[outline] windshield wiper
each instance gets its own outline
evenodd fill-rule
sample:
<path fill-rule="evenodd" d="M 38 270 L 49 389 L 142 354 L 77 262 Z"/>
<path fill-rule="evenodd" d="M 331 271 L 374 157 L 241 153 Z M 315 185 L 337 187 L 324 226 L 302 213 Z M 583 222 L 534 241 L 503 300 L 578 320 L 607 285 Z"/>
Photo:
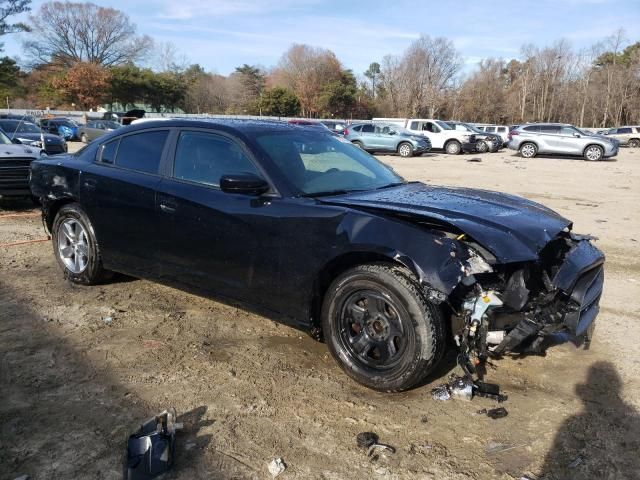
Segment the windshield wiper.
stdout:
<path fill-rule="evenodd" d="M 367 191 L 360 189 L 343 189 L 341 190 L 332 190 L 316 192 L 302 194 L 301 197 L 317 197 L 326 196 L 341 195 L 356 192 Z"/>
<path fill-rule="evenodd" d="M 376 190 L 378 190 L 400 186 L 405 184 L 405 182 L 396 182 L 394 183 L 390 183 L 386 185 L 380 186 L 382 187 L 377 187 Z"/>

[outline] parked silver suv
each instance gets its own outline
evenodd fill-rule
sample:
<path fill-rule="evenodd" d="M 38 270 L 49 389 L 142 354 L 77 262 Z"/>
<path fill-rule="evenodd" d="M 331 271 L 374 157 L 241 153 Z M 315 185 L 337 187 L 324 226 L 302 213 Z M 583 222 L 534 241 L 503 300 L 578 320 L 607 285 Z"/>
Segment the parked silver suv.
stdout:
<path fill-rule="evenodd" d="M 618 154 L 619 142 L 614 139 L 582 131 L 572 125 L 555 123 L 546 123 L 544 124 L 526 124 L 518 127 L 510 132 L 508 148 L 519 151 L 520 155 L 525 158 L 532 158 L 540 153 L 583 156 L 585 160 L 596 161 Z"/>

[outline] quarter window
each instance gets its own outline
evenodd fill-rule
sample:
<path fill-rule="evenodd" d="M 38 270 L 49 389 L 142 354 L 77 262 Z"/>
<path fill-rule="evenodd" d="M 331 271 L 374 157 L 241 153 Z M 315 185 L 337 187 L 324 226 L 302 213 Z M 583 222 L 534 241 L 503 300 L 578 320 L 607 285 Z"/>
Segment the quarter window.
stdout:
<path fill-rule="evenodd" d="M 624 128 L 618 128 L 618 134 L 628 134 L 632 133 L 632 129 L 630 127 L 626 127 Z"/>
<path fill-rule="evenodd" d="M 202 132 L 182 132 L 179 137 L 174 164 L 174 178 L 191 181 L 208 185 L 219 186 L 221 177 L 225 175 L 250 174 L 260 175 L 255 166 L 238 145 L 226 138 L 219 135 Z"/>
<path fill-rule="evenodd" d="M 507 132 L 507 128 L 505 127 L 498 127 L 497 130 L 498 132 L 505 133 Z"/>
<path fill-rule="evenodd" d="M 529 132 L 538 132 L 540 131 L 540 127 L 538 126 L 526 126 L 528 127 L 524 127 L 523 130 Z"/>
<path fill-rule="evenodd" d="M 126 136 L 121 138 L 115 162 L 117 166 L 147 173 L 157 174 L 165 142 L 169 133 L 167 129 L 158 131 L 150 131 Z"/>
<path fill-rule="evenodd" d="M 496 128 L 494 127 L 486 127 L 484 130 L 487 132 L 492 133 L 496 131 Z"/>
<path fill-rule="evenodd" d="M 118 146 L 119 140 L 115 140 L 102 145 L 99 151 L 99 160 L 103 163 L 109 164 L 113 164 L 114 162 Z"/>

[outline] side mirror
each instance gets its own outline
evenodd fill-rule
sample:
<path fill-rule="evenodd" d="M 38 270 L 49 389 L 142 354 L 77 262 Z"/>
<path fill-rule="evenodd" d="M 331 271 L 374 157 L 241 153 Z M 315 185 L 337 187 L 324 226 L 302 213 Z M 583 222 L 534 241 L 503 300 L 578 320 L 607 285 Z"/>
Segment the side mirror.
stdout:
<path fill-rule="evenodd" d="M 241 175 L 225 175 L 220 178 L 220 187 L 223 192 L 230 193 L 250 195 L 259 195 L 269 190 L 269 184 L 263 179 L 255 175 L 249 174 L 245 174 Z"/>
<path fill-rule="evenodd" d="M 22 144 L 22 143 L 19 139 L 15 138 L 13 138 L 12 141 L 12 143 L 17 144 Z"/>
<path fill-rule="evenodd" d="M 390 135 L 395 135 L 398 133 L 395 131 L 391 130 L 387 133 Z"/>
<path fill-rule="evenodd" d="M 581 138 L 581 135 L 577 133 L 575 133 L 572 135 L 576 138 Z"/>

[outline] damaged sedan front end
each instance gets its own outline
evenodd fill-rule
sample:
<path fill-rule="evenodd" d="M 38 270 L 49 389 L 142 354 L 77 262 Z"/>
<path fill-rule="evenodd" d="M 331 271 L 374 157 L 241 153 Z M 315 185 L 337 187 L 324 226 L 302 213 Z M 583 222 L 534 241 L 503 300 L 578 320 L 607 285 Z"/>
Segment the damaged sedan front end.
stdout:
<path fill-rule="evenodd" d="M 467 374 L 476 374 L 475 367 L 489 356 L 499 356 L 506 352 L 542 353 L 549 345 L 569 341 L 586 345 L 590 342 L 604 284 L 604 255 L 591 242 L 591 237 L 575 235 L 569 231 L 563 231 L 543 249 L 536 261 L 512 264 L 491 266 L 485 262 L 474 252 L 467 263 L 462 281 L 450 298 L 450 303 L 455 312 L 452 318 L 452 323 L 455 341 L 460 349 L 460 364 Z"/>

